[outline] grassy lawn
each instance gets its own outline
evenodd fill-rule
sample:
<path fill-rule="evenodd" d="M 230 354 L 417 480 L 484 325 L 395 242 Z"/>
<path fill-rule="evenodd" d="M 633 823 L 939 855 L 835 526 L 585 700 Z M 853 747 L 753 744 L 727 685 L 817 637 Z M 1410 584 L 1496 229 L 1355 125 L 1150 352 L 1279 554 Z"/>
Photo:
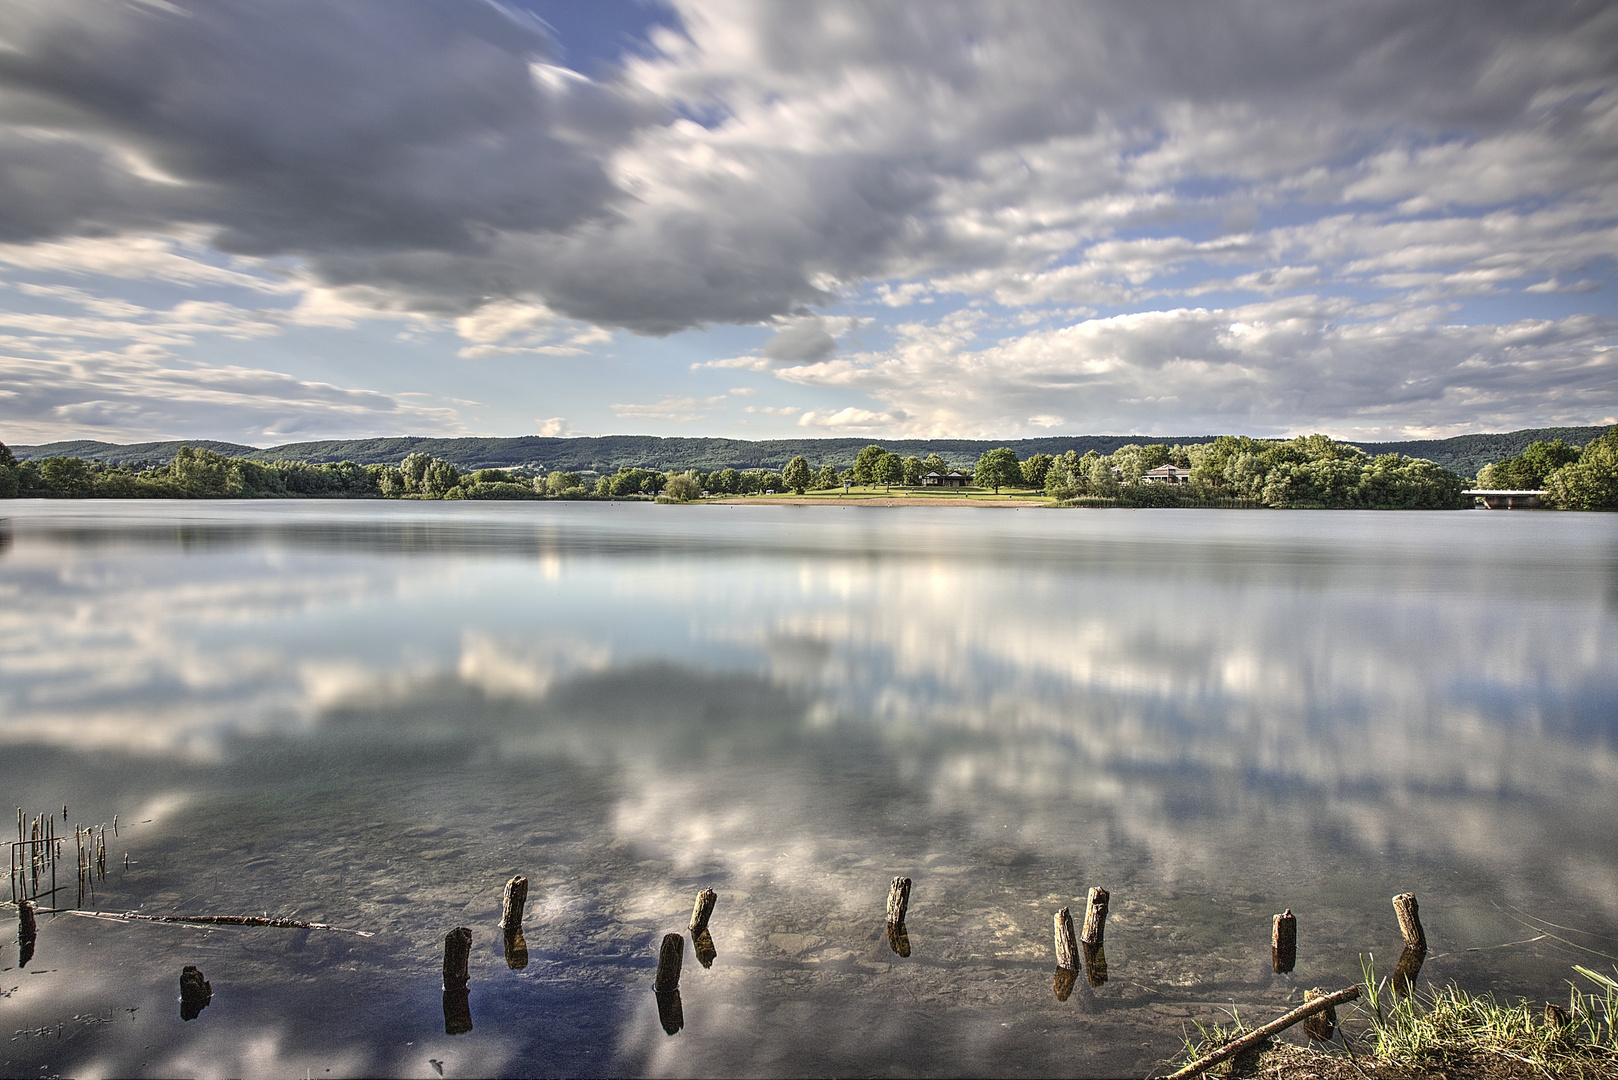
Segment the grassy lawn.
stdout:
<path fill-rule="evenodd" d="M 754 498 L 765 500 L 790 498 L 838 501 L 879 498 L 902 498 L 923 501 L 931 499 L 946 500 L 971 499 L 986 500 L 1046 500 L 1044 493 L 1035 489 L 1003 487 L 997 496 L 991 489 L 971 487 L 967 488 L 905 487 L 896 484 L 891 490 L 882 485 L 852 487 L 846 496 L 842 488 L 820 491 L 807 491 L 801 496 L 790 491 L 777 492 L 775 496 L 760 495 L 752 496 L 714 496 L 718 498 Z"/>

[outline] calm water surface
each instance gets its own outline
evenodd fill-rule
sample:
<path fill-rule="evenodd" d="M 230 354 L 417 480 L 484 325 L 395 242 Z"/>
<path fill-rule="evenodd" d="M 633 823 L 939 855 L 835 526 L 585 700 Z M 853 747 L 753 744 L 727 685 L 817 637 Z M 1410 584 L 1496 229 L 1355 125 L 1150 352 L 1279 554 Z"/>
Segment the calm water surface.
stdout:
<path fill-rule="evenodd" d="M 375 931 L 375 938 L 282 929 L 209 928 L 43 916 L 35 958 L 0 972 L 0 1075 L 399 1075 L 1144 1074 L 1178 1051 L 1183 1028 L 1234 1004 L 1249 1018 L 1278 1014 L 1306 988 L 1354 982 L 1365 954 L 1389 968 L 1400 942 L 1388 897 L 1414 889 L 1433 945 L 1422 980 L 1560 999 L 1573 965 L 1618 948 L 1618 515 L 1330 513 L 316 503 L 14 503 L 0 507 L 0 797 L 12 807 L 120 825 L 94 908 L 155 914 L 264 913 Z M 1105 984 L 1054 996 L 1051 914 L 1097 884 L 1112 891 Z M 665 1034 L 651 987 L 658 940 L 683 926 L 700 888 L 718 891 L 710 968 L 686 953 L 679 1034 Z M 440 978 L 443 934 L 472 927 L 471 1033 L 447 1036 Z M 526 967 L 508 967 L 498 929 L 501 884 L 517 872 L 530 877 Z M 1299 970 L 1286 979 L 1269 972 L 1270 916 L 1288 906 L 1299 916 Z M 912 877 L 908 958 L 891 951 L 881 921 L 889 879 Z M 198 965 L 215 993 L 196 1020 L 179 1018 L 178 974 Z"/>

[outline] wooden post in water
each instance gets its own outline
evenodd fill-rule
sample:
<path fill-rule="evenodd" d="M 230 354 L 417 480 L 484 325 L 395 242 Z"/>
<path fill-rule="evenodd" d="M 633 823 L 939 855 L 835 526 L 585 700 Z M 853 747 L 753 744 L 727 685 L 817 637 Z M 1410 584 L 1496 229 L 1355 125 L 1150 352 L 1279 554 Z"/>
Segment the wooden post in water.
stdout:
<path fill-rule="evenodd" d="M 469 981 L 469 955 L 473 937 L 472 931 L 466 927 L 458 927 L 446 934 L 444 941 L 443 988 L 449 990 L 465 988 Z"/>
<path fill-rule="evenodd" d="M 700 934 L 707 930 L 709 922 L 717 901 L 717 895 L 712 889 L 703 889 L 697 894 L 689 924 L 690 931 L 695 935 Z"/>
<path fill-rule="evenodd" d="M 1058 968 L 1074 971 L 1080 970 L 1079 948 L 1069 907 L 1063 907 L 1054 916 L 1054 930 L 1056 961 Z"/>
<path fill-rule="evenodd" d="M 1425 933 L 1419 918 L 1419 911 L 1415 893 L 1406 892 L 1392 898 L 1392 903 L 1407 947 L 1425 952 L 1427 948 Z"/>
<path fill-rule="evenodd" d="M 1423 965 L 1427 951 L 1427 943 L 1424 930 L 1420 921 L 1417 901 L 1414 893 L 1402 893 L 1391 899 L 1406 944 L 1397 961 L 1391 980 L 1391 986 L 1396 994 L 1402 995 L 1409 993 Z"/>
<path fill-rule="evenodd" d="M 1104 926 L 1111 894 L 1104 888 L 1097 886 L 1090 889 L 1088 893 L 1087 906 L 1080 940 L 1086 944 L 1096 946 L 1102 945 L 1104 940 Z"/>
<path fill-rule="evenodd" d="M 1274 916 L 1272 934 L 1272 965 L 1275 973 L 1283 974 L 1294 970 L 1296 959 L 1297 919 L 1288 907 L 1284 912 Z"/>
<path fill-rule="evenodd" d="M 896 877 L 892 880 L 886 906 L 886 920 L 889 925 L 902 925 L 905 920 L 912 883 L 909 877 Z"/>
<path fill-rule="evenodd" d="M 195 1019 L 210 1002 L 212 993 L 211 986 L 198 967 L 188 965 L 183 968 L 180 978 L 181 1004 L 181 1020 L 189 1021 Z"/>
<path fill-rule="evenodd" d="M 668 933 L 662 939 L 656 976 L 654 983 L 654 991 L 661 993 L 677 991 L 682 969 L 685 939 L 682 934 Z"/>
<path fill-rule="evenodd" d="M 521 876 L 515 876 L 505 884 L 502 900 L 502 914 L 500 926 L 505 934 L 520 933 L 528 890 L 528 878 Z"/>

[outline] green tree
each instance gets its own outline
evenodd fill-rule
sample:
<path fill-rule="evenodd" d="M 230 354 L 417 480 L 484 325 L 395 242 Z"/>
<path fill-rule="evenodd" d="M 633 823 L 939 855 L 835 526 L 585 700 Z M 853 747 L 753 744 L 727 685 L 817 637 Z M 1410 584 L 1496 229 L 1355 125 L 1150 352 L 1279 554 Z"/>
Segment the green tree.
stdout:
<path fill-rule="evenodd" d="M 812 482 L 811 472 L 807 461 L 802 455 L 793 457 L 786 465 L 781 475 L 783 484 L 801 496 Z"/>
<path fill-rule="evenodd" d="M 936 472 L 942 475 L 946 474 L 951 470 L 948 464 L 938 453 L 930 453 L 922 462 L 922 475 L 932 472 Z"/>
<path fill-rule="evenodd" d="M 669 478 L 663 490 L 664 498 L 685 502 L 701 499 L 701 489 L 695 477 L 687 473 L 675 475 Z"/>
<path fill-rule="evenodd" d="M 836 467 L 830 464 L 825 464 L 815 473 L 814 486 L 817 490 L 829 490 L 841 486 Z"/>
<path fill-rule="evenodd" d="M 912 455 L 903 459 L 903 483 L 907 486 L 914 487 L 919 485 L 921 478 L 927 470 L 920 458 Z"/>
<path fill-rule="evenodd" d="M 1585 446 L 1577 461 L 1563 466 L 1552 473 L 1545 483 L 1551 505 L 1570 510 L 1618 510 L 1618 425 Z"/>
<path fill-rule="evenodd" d="M 1085 477 L 1086 486 L 1091 494 L 1106 497 L 1115 497 L 1119 491 L 1119 483 L 1107 459 L 1097 455 L 1089 463 Z"/>
<path fill-rule="evenodd" d="M 544 478 L 544 493 L 554 497 L 576 490 L 582 490 L 583 482 L 577 473 L 561 471 L 553 471 Z"/>
<path fill-rule="evenodd" d="M 886 453 L 877 460 L 874 471 L 874 478 L 885 485 L 890 492 L 893 484 L 904 481 L 904 466 L 902 458 L 894 453 Z"/>
<path fill-rule="evenodd" d="M 727 467 L 714 475 L 711 479 L 711 490 L 728 494 L 736 494 L 741 492 L 741 475 L 735 468 Z"/>
<path fill-rule="evenodd" d="M 1036 489 L 1043 489 L 1046 484 L 1046 478 L 1056 459 L 1051 455 L 1043 453 L 1036 453 L 1022 463 L 1021 468 L 1023 482 L 1029 487 Z"/>
<path fill-rule="evenodd" d="M 169 474 L 176 485 L 192 498 L 220 498 L 240 496 L 243 492 L 242 473 L 237 463 L 214 452 L 203 448 L 179 447 L 169 465 Z"/>
<path fill-rule="evenodd" d="M 55 496 L 71 498 L 84 498 L 92 494 L 93 484 L 89 464 L 82 459 L 71 457 L 54 457 L 43 460 L 40 467 L 41 478 Z"/>
<path fill-rule="evenodd" d="M 875 471 L 877 464 L 887 452 L 879 445 L 871 444 L 860 450 L 853 467 L 853 474 L 854 482 L 862 486 L 869 486 L 876 482 L 876 475 Z"/>
<path fill-rule="evenodd" d="M 18 463 L 12 451 L 4 444 L 0 442 L 0 498 L 15 498 L 19 488 Z"/>
<path fill-rule="evenodd" d="M 460 478 L 459 470 L 450 462 L 433 458 L 425 470 L 421 482 L 421 493 L 431 498 L 445 498 L 459 486 Z"/>
<path fill-rule="evenodd" d="M 1023 479 L 1021 467 L 1014 451 L 1005 446 L 987 451 L 979 457 L 974 470 L 974 483 L 980 487 L 992 487 L 997 495 L 1001 486 L 1008 486 L 1021 483 Z"/>

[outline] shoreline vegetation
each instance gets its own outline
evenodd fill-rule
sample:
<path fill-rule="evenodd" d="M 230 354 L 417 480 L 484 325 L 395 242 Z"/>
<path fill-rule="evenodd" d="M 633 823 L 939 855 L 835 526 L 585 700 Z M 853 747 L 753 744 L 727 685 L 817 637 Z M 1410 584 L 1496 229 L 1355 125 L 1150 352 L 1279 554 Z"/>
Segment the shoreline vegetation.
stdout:
<path fill-rule="evenodd" d="M 802 505 L 980 505 L 1108 508 L 1347 509 L 1466 509 L 1474 504 L 1468 489 L 1536 489 L 1549 509 L 1618 510 L 1618 430 L 1616 426 L 1580 447 L 1559 440 L 1531 443 L 1520 454 L 1485 464 L 1473 482 L 1429 460 L 1393 453 L 1376 455 L 1320 434 L 1280 441 L 1225 435 L 1197 444 L 1128 443 L 1105 455 L 1096 450 L 1037 453 L 1021 460 L 1010 446 L 986 450 L 973 462 L 949 461 L 938 454 L 904 457 L 875 443 L 862 448 L 847 469 L 795 456 L 780 469 L 666 470 L 624 466 L 609 475 L 532 467 L 462 469 L 449 461 L 420 452 L 407 454 L 398 465 L 251 459 L 226 456 L 204 447 L 183 446 L 165 463 L 112 463 L 69 456 L 19 460 L 0 443 L 0 498 L 147 498 L 170 499 L 363 498 L 434 500 L 653 500 L 664 503 L 763 501 Z"/>

